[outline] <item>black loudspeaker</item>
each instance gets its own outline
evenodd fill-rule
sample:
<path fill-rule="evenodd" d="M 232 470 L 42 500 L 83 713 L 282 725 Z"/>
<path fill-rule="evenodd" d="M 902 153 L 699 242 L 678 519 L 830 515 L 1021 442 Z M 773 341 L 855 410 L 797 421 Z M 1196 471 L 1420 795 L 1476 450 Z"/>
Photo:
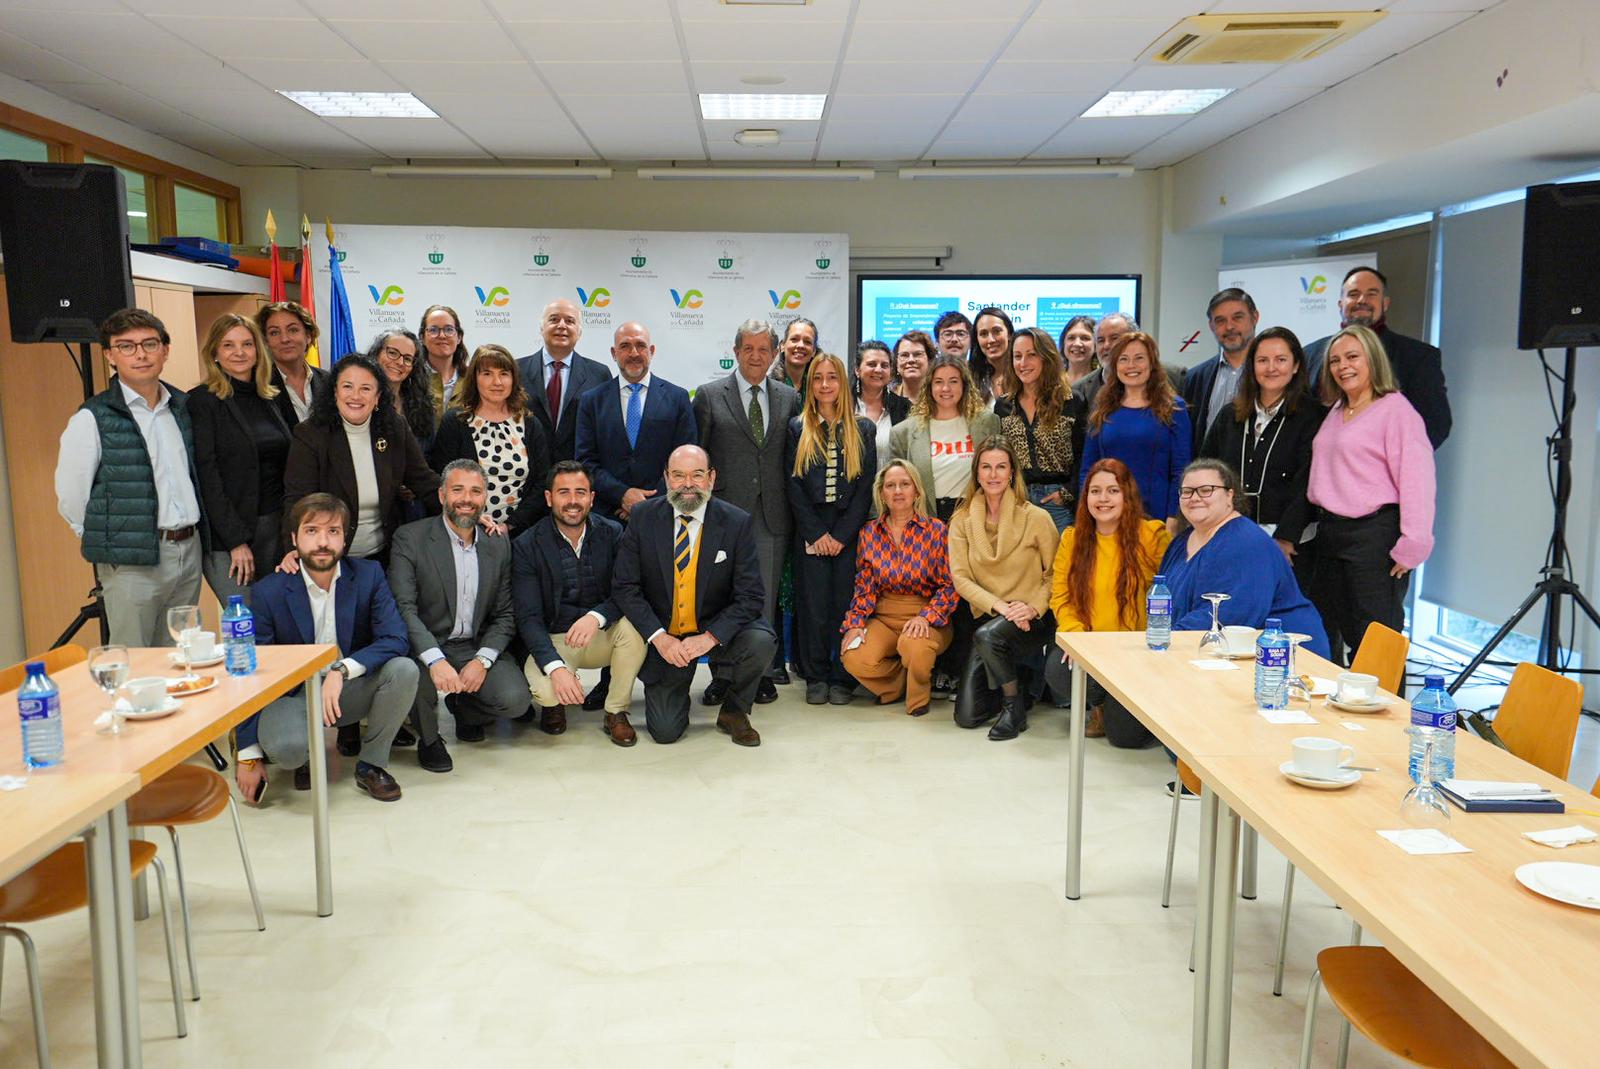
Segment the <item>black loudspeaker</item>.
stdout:
<path fill-rule="evenodd" d="M 0 254 L 3 258 L 12 338 L 18 342 L 98 342 L 100 323 L 114 311 L 134 306 L 125 188 L 121 176 L 113 166 L 38 163 L 0 160 Z"/>
<path fill-rule="evenodd" d="M 1526 190 L 1518 344 L 1521 349 L 1580 347 L 1600 345 L 1600 182 L 1537 185 Z"/>

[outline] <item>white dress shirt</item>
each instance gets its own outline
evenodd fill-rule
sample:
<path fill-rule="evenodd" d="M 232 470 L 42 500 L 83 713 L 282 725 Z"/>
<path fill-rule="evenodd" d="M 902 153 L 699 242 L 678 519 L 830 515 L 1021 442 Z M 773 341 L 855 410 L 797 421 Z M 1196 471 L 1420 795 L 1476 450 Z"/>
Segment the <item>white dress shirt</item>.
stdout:
<path fill-rule="evenodd" d="M 154 409 L 134 390 L 119 380 L 126 404 L 147 446 L 157 495 L 157 528 L 166 531 L 180 530 L 199 523 L 200 513 L 196 490 L 190 477 L 189 455 L 170 402 L 170 394 L 163 385 Z M 101 440 L 94 414 L 82 408 L 70 418 L 62 434 L 55 478 L 59 512 L 77 536 L 82 537 L 85 511 L 101 458 Z"/>
<path fill-rule="evenodd" d="M 686 515 L 689 519 L 688 532 L 691 554 L 695 552 L 703 527 L 705 515 L 709 504 L 709 496 L 697 509 L 688 513 L 673 512 L 670 539 L 671 547 L 675 548 L 679 526 L 679 518 Z M 665 628 L 659 628 L 647 638 L 647 642 L 653 642 L 654 638 L 665 633 Z"/>
<path fill-rule="evenodd" d="M 453 560 L 457 597 L 456 618 L 447 640 L 456 640 L 473 637 L 473 621 L 479 582 L 479 566 L 476 537 L 470 542 L 462 538 L 446 518 L 441 517 L 449 536 L 449 542 Z M 423 652 L 420 659 L 429 667 L 446 656 L 436 645 Z M 475 656 L 485 659 L 491 667 L 499 654 L 490 647 L 480 647 Z"/>
<path fill-rule="evenodd" d="M 314 627 L 313 641 L 317 644 L 327 644 L 338 645 L 337 618 L 335 603 L 335 589 L 343 567 L 336 563 L 328 589 L 324 590 L 315 580 L 308 569 L 302 567 L 300 573 L 306 586 Z M 348 679 L 360 678 L 367 669 L 359 662 L 347 656 L 341 662 L 348 668 Z"/>

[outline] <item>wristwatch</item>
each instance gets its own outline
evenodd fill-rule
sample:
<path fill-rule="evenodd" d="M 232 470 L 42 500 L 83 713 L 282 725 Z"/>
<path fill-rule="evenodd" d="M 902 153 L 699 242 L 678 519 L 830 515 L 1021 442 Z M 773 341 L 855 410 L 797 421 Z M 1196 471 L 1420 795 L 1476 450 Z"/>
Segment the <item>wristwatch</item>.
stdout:
<path fill-rule="evenodd" d="M 349 666 L 342 660 L 334 663 L 329 670 L 331 672 L 337 672 L 342 676 L 344 681 L 348 682 L 350 675 L 350 671 Z"/>
<path fill-rule="evenodd" d="M 492 668 L 493 662 L 487 657 L 481 654 L 477 654 L 473 657 L 483 666 L 486 671 Z"/>

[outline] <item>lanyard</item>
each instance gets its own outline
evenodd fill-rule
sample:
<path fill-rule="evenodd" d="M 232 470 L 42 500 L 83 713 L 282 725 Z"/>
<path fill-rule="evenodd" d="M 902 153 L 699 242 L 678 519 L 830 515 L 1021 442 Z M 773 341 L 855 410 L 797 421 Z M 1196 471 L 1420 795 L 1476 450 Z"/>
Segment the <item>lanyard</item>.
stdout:
<path fill-rule="evenodd" d="M 1256 421 L 1253 412 L 1249 418 L 1245 435 L 1241 442 L 1241 452 L 1240 475 L 1245 482 L 1245 491 L 1247 496 L 1260 497 L 1266 471 L 1270 463 L 1270 456 L 1285 422 L 1282 408 L 1269 422 L 1269 426 L 1272 430 L 1272 436 L 1261 464 L 1261 474 L 1257 488 L 1253 493 L 1249 490 L 1246 461 L 1251 441 L 1255 434 Z"/>

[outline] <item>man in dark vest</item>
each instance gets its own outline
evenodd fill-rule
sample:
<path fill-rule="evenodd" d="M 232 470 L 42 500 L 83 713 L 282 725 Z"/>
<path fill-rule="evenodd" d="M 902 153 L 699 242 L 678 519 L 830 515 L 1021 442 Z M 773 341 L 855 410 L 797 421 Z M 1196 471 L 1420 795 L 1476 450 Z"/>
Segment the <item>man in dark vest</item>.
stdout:
<path fill-rule="evenodd" d="M 59 511 L 80 538 L 83 556 L 96 566 L 104 597 L 110 643 L 132 646 L 162 646 L 174 643 L 165 623 L 168 607 L 198 604 L 203 550 L 191 427 L 184 394 L 161 381 L 171 339 L 162 321 L 143 309 L 126 309 L 113 313 L 101 327 L 102 347 L 114 374 L 107 389 L 90 399 L 71 417 L 62 435 L 55 479 Z"/>

